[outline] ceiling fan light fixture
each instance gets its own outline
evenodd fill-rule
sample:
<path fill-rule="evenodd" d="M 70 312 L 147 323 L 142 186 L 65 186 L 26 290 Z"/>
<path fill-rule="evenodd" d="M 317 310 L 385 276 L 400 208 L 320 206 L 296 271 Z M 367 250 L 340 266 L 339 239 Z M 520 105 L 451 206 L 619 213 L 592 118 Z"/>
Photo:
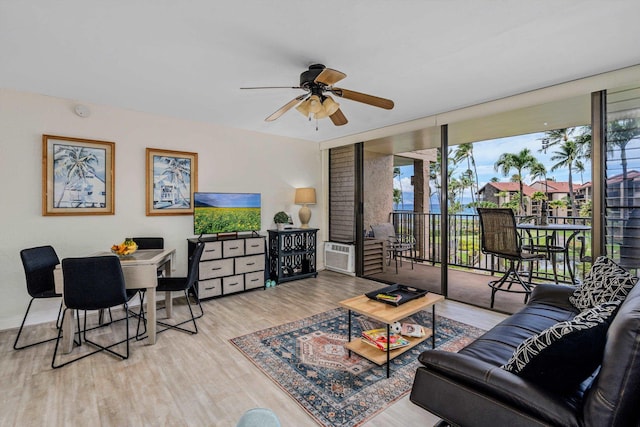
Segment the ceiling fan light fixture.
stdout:
<path fill-rule="evenodd" d="M 296 108 L 304 117 L 308 117 L 310 113 L 310 100 L 306 99 L 297 106 Z"/>
<path fill-rule="evenodd" d="M 319 96 L 317 95 L 311 95 L 309 99 L 309 112 L 312 113 L 317 113 L 323 110 L 323 106 Z"/>
<path fill-rule="evenodd" d="M 330 96 L 326 96 L 322 104 L 322 108 L 319 112 L 315 113 L 314 118 L 316 119 L 320 119 L 328 117 L 334 114 L 339 108 L 339 104 L 334 101 Z"/>
<path fill-rule="evenodd" d="M 330 96 L 327 96 L 323 103 L 323 107 L 328 117 L 332 115 L 339 109 L 340 105 L 341 104 L 336 103 Z"/>

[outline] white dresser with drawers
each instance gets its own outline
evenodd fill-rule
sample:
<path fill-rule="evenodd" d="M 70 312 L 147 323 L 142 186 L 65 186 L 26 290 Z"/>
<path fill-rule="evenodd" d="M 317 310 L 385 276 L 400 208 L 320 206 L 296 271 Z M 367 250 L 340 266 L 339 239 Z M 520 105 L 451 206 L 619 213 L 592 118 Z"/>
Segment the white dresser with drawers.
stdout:
<path fill-rule="evenodd" d="M 253 236 L 219 239 L 215 237 L 200 238 L 206 244 L 199 264 L 198 289 L 198 295 L 201 300 L 260 288 L 264 289 L 265 283 L 266 248 L 264 236 Z M 189 255 L 195 249 L 198 239 L 188 239 L 189 248 Z"/>

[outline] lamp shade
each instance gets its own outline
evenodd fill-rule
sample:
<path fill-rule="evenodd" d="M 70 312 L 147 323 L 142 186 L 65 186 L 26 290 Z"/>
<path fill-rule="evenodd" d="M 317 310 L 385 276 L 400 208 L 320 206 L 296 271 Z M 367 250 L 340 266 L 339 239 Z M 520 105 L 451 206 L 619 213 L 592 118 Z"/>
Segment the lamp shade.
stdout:
<path fill-rule="evenodd" d="M 314 188 L 297 188 L 295 194 L 295 198 L 294 203 L 300 205 L 312 204 L 316 204 L 316 194 Z"/>
<path fill-rule="evenodd" d="M 296 108 L 303 116 L 308 117 L 310 112 L 310 103 L 309 99 L 306 99 L 297 106 Z"/>
<path fill-rule="evenodd" d="M 320 119 L 328 117 L 335 113 L 339 108 L 339 104 L 334 101 L 330 96 L 326 96 L 322 104 L 322 110 L 314 114 L 314 119 Z"/>
<path fill-rule="evenodd" d="M 309 112 L 312 113 L 317 113 L 321 111 L 323 107 L 322 106 L 322 101 L 321 101 L 319 96 L 315 95 L 311 95 L 308 101 L 309 101 Z"/>

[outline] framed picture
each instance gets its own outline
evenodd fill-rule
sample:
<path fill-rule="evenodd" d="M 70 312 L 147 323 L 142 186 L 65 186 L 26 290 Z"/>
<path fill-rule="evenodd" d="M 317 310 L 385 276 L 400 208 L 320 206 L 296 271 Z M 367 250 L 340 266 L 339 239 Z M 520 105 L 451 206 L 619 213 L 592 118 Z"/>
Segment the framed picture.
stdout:
<path fill-rule="evenodd" d="M 161 215 L 192 215 L 194 208 L 193 196 L 197 188 L 197 153 L 185 152 L 146 148 L 146 216 Z"/>
<path fill-rule="evenodd" d="M 114 179 L 115 157 L 115 143 L 110 142 L 50 135 L 43 135 L 42 202 L 42 212 L 43 216 L 54 215 L 114 215 Z"/>

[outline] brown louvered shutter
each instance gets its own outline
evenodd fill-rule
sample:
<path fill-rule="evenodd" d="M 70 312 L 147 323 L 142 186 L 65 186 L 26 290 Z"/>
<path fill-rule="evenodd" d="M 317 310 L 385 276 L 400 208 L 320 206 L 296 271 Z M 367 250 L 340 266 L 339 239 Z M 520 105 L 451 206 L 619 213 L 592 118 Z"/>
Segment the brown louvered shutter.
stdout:
<path fill-rule="evenodd" d="M 334 242 L 353 243 L 356 239 L 356 226 L 355 193 L 356 173 L 355 148 L 354 144 L 349 146 L 334 148 L 330 149 L 329 181 L 330 185 L 329 192 L 329 239 Z"/>

